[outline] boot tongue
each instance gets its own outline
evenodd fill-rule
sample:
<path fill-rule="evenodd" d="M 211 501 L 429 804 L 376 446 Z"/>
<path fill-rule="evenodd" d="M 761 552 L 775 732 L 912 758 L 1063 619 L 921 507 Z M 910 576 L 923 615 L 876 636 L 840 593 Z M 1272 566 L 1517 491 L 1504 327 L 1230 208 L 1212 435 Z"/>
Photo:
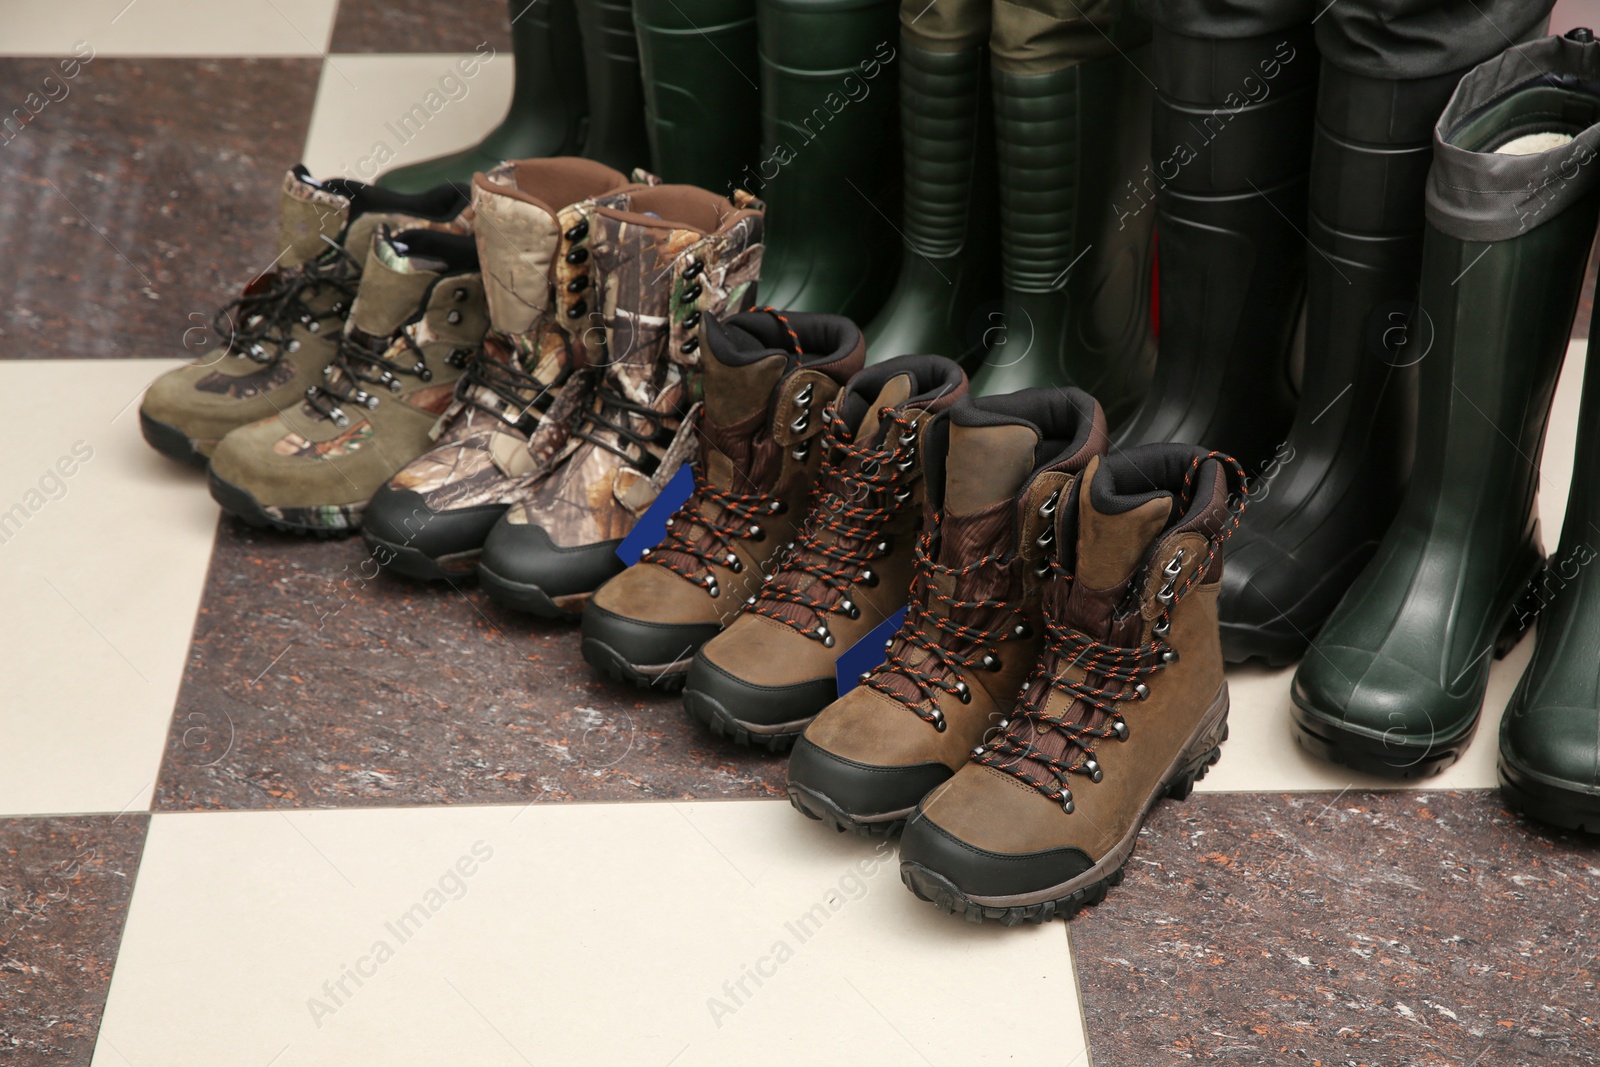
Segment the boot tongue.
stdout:
<path fill-rule="evenodd" d="M 436 258 L 409 254 L 406 247 L 385 230 L 381 230 L 373 239 L 347 329 L 374 338 L 388 338 L 416 314 L 426 294 L 446 265 Z"/>
<path fill-rule="evenodd" d="M 1058 623 L 1068 625 L 1095 639 L 1121 643 L 1128 624 L 1137 630 L 1137 615 L 1129 617 L 1124 626 L 1114 626 L 1115 611 L 1125 598 L 1130 580 L 1134 576 L 1152 543 L 1168 524 L 1172 508 L 1172 494 L 1164 491 L 1131 496 L 1117 490 L 1098 457 L 1092 460 L 1080 479 L 1074 501 L 1058 518 L 1058 542 L 1075 529 L 1075 581 L 1051 583 L 1045 594 L 1046 608 Z"/>
<path fill-rule="evenodd" d="M 328 251 L 329 245 L 324 239 L 336 240 L 343 231 L 349 217 L 351 206 L 350 198 L 334 192 L 315 180 L 303 166 L 298 165 L 285 174 L 280 199 L 279 248 L 284 253 L 278 261 L 279 267 L 293 267 L 315 259 Z"/>
<path fill-rule="evenodd" d="M 881 388 L 877 397 L 870 405 L 854 435 L 854 441 L 859 445 L 876 445 L 883 435 L 879 411 L 886 408 L 892 409 L 897 408 L 909 400 L 915 387 L 914 378 L 909 374 L 899 374 L 890 378 Z"/>

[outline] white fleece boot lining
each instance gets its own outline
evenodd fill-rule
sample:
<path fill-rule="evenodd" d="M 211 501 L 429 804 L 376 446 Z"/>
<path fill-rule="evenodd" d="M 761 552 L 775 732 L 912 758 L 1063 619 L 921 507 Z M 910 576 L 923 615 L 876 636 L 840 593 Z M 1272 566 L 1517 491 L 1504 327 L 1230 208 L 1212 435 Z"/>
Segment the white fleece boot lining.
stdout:
<path fill-rule="evenodd" d="M 1530 155 L 1544 152 L 1567 145 L 1575 139 L 1572 135 L 1558 132 L 1540 132 L 1528 134 L 1515 138 L 1495 150 L 1495 154 L 1518 155 Z"/>

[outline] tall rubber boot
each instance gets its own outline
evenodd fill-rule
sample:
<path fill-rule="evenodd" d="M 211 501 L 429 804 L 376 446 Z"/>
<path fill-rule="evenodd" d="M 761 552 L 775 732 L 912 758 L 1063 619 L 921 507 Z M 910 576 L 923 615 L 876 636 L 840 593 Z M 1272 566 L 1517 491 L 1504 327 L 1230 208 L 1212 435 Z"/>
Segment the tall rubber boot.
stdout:
<path fill-rule="evenodd" d="M 1285 444 L 1253 477 L 1250 511 L 1229 545 L 1220 606 L 1224 656 L 1232 663 L 1258 656 L 1274 667 L 1296 660 L 1369 560 L 1400 506 L 1409 478 L 1415 438 L 1418 345 L 1409 344 L 1407 326 L 1420 272 L 1424 190 L 1432 154 L 1432 129 L 1464 71 L 1418 80 L 1382 80 L 1345 72 L 1323 61 L 1310 185 L 1308 284 L 1303 375 L 1299 405 Z"/>
<path fill-rule="evenodd" d="M 649 141 L 645 123 L 643 85 L 630 0 L 575 0 L 582 44 L 589 117 L 582 155 L 625 172 L 649 165 Z"/>
<path fill-rule="evenodd" d="M 726 194 L 736 185 L 742 168 L 759 159 L 760 135 L 759 73 L 755 0 L 696 0 L 692 19 L 679 0 L 633 0 L 632 7 L 642 76 L 646 121 L 653 171 L 668 182 L 692 184 Z"/>
<path fill-rule="evenodd" d="M 512 99 L 506 118 L 478 144 L 465 150 L 390 171 L 379 178 L 377 184 L 405 192 L 421 192 L 447 182 L 458 183 L 465 193 L 475 172 L 488 170 L 505 160 L 576 154 L 582 146 L 587 112 L 582 46 L 573 0 L 510 0 L 513 63 L 516 72 Z"/>
<path fill-rule="evenodd" d="M 865 333 L 874 362 L 908 353 L 937 354 L 965 361 L 981 350 L 986 327 L 984 307 L 998 298 L 998 211 L 993 122 L 987 85 L 990 0 L 946 0 L 933 8 L 924 0 L 904 0 L 901 7 L 900 66 L 900 118 L 904 168 L 903 255 L 895 288 Z"/>
<path fill-rule="evenodd" d="M 767 237 L 760 292 L 761 302 L 788 309 L 836 313 L 864 323 L 881 306 L 895 280 L 900 257 L 898 124 L 896 115 L 899 37 L 895 0 L 758 0 L 761 76 L 763 158 L 743 171 L 739 185 L 767 202 Z"/>
<path fill-rule="evenodd" d="M 1130 193 L 1149 174 L 1152 91 L 1144 69 L 1151 67 L 1149 28 L 1126 4 L 1096 5 L 1108 13 L 1095 25 L 1079 14 L 1079 5 L 1058 0 L 996 4 L 993 83 L 1001 188 L 1003 311 L 988 335 L 990 351 L 973 387 L 982 394 L 997 394 L 1035 386 L 1076 384 L 1099 399 L 1113 425 L 1125 419 L 1148 385 L 1156 355 L 1150 308 L 1155 214 Z"/>
<path fill-rule="evenodd" d="M 1600 209 L 1600 176 L 1589 166 L 1600 140 L 1600 98 L 1593 75 L 1600 67 L 1597 45 L 1553 38 L 1520 47 L 1477 67 L 1463 79 L 1442 117 L 1429 180 L 1419 307 L 1410 342 L 1422 347 L 1415 469 L 1402 508 L 1371 561 L 1315 639 L 1293 680 L 1292 713 L 1298 741 L 1312 752 L 1367 772 L 1411 778 L 1434 774 L 1459 758 L 1475 731 L 1488 679 L 1491 652 L 1504 655 L 1522 634 L 1528 614 L 1516 608 L 1543 564 L 1535 502 L 1539 467 L 1548 415 Z"/>
<path fill-rule="evenodd" d="M 1289 374 L 1289 352 L 1304 293 L 1306 246 L 1301 234 L 1307 210 L 1307 183 L 1318 62 L 1309 24 L 1251 37 L 1204 39 L 1175 33 L 1158 23 L 1154 34 L 1156 98 L 1152 143 L 1154 208 L 1160 244 L 1160 350 L 1148 396 L 1130 419 L 1112 429 L 1118 447 L 1160 440 L 1199 444 L 1233 455 L 1254 473 L 1284 439 L 1295 409 Z M 1135 189 L 1132 195 L 1142 203 L 1147 190 Z"/>

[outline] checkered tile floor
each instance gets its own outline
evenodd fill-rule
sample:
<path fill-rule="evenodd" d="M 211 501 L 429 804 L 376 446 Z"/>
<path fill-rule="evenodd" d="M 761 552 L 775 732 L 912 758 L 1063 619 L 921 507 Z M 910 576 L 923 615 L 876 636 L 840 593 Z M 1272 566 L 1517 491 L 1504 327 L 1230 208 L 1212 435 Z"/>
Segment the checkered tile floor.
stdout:
<path fill-rule="evenodd" d="M 1600 1064 L 1594 933 L 1600 926 L 1600 847 L 1517 820 L 1492 791 L 1495 724 L 1532 641 L 1495 666 L 1485 718 L 1469 757 L 1442 777 L 1400 789 L 1307 758 L 1286 728 L 1288 671 L 1234 671 L 1232 737 L 1200 792 L 1152 818 L 1121 889 L 1069 926 L 972 928 L 916 901 L 899 885 L 892 848 L 841 838 L 795 815 L 781 799 L 782 761 L 721 745 L 685 719 L 675 702 L 603 685 L 579 661 L 570 629 L 500 613 L 472 588 L 440 592 L 359 573 L 359 542 L 296 542 L 220 521 L 199 474 L 168 464 L 140 442 L 134 408 L 147 381 L 205 346 L 209 311 L 270 260 L 276 183 L 288 163 L 363 177 L 379 154 L 401 163 L 472 143 L 499 118 L 512 86 L 505 4 L 484 0 L 429 7 L 367 0 L 69 0 L 7 7 L 0 103 L 39 112 L 0 148 L 0 340 L 1 512 L 20 504 L 28 518 L 0 540 L 0 1063 L 164 1067 L 387 1063 L 1055 1063 L 1560 1064 Z M 1543 476 L 1544 537 L 1554 544 L 1562 516 L 1582 370 L 1580 339 L 1561 382 Z M 468 53 L 496 55 L 417 136 L 399 137 L 391 123 Z M 61 92 L 58 57 L 87 58 Z"/>

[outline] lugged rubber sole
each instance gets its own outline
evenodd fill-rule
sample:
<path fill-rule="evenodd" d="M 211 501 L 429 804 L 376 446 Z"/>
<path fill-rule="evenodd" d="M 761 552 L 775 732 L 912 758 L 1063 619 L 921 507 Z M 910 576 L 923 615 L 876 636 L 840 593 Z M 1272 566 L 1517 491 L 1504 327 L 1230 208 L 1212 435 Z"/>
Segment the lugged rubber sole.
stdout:
<path fill-rule="evenodd" d="M 264 507 L 247 491 L 219 477 L 214 470 L 207 470 L 211 495 L 224 510 L 253 527 L 322 538 L 344 537 L 356 531 L 359 525 L 359 509 L 349 506 L 331 506 L 316 508 L 270 509 Z M 328 517 L 327 523 L 302 521 L 315 515 Z"/>
<path fill-rule="evenodd" d="M 1292 732 L 1299 746 L 1318 758 L 1364 773 L 1400 780 L 1422 779 L 1437 775 L 1458 761 L 1472 741 L 1480 716 L 1476 717 L 1464 734 L 1445 743 L 1409 746 L 1343 730 L 1323 719 L 1312 715 L 1291 701 Z"/>
<path fill-rule="evenodd" d="M 1535 775 L 1510 765 L 1503 754 L 1497 762 L 1497 776 L 1502 794 L 1512 808 L 1537 821 L 1561 828 L 1600 835 L 1600 791 L 1588 790 L 1574 784 L 1559 783 L 1541 775 Z"/>
<path fill-rule="evenodd" d="M 208 457 L 196 447 L 194 441 L 177 428 L 154 419 L 141 410 L 139 414 L 141 431 L 146 442 L 159 453 L 178 461 L 203 468 L 208 464 Z"/>
<path fill-rule="evenodd" d="M 762 747 L 774 753 L 786 751 L 797 741 L 814 717 L 798 723 L 784 724 L 788 728 L 778 732 L 764 733 L 737 719 L 718 702 L 695 689 L 684 692 L 684 707 L 690 715 L 710 728 L 713 734 L 727 737 L 736 744 Z"/>
<path fill-rule="evenodd" d="M 584 638 L 581 651 L 586 662 L 611 680 L 630 685 L 640 689 L 652 689 L 669 693 L 680 691 L 686 683 L 692 656 L 676 663 L 657 667 L 634 665 L 613 648 L 594 638 Z"/>
<path fill-rule="evenodd" d="M 878 821 L 863 820 L 847 813 L 823 794 L 797 784 L 789 783 L 787 790 L 791 805 L 807 818 L 822 822 L 840 833 L 849 832 L 864 838 L 896 836 L 903 829 L 908 818 L 916 812 L 915 806 L 902 812 L 889 813 Z"/>
<path fill-rule="evenodd" d="M 1085 907 L 1101 902 L 1111 888 L 1121 883 L 1145 821 L 1161 799 L 1186 800 L 1196 784 L 1220 758 L 1221 744 L 1227 740 L 1228 691 L 1225 682 L 1185 747 L 1176 756 L 1163 783 L 1149 795 L 1141 811 L 1121 840 L 1091 869 L 1058 886 L 1009 898 L 974 899 L 940 873 L 914 861 L 901 863 L 902 882 L 918 897 L 947 913 L 960 914 L 970 922 L 994 920 L 1008 926 L 1049 921 L 1054 918 L 1070 919 Z"/>
<path fill-rule="evenodd" d="M 494 602 L 503 607 L 549 619 L 575 621 L 581 618 L 583 607 L 594 593 L 590 592 L 552 597 L 537 585 L 513 582 L 495 573 L 479 563 L 476 570 L 480 585 Z"/>

